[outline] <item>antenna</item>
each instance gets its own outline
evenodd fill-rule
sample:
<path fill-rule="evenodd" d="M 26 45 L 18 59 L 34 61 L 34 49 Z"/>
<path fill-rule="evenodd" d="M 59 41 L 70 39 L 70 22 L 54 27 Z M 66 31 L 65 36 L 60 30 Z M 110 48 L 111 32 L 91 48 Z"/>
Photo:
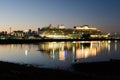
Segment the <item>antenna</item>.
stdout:
<path fill-rule="evenodd" d="M 10 26 L 9 30 L 10 28 L 10 33 L 11 35 L 11 30 L 12 28 Z"/>

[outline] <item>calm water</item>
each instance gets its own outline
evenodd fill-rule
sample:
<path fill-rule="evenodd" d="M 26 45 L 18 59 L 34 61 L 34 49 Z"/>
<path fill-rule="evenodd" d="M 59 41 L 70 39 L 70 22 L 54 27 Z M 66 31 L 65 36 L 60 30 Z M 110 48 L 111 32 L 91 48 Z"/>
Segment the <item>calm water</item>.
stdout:
<path fill-rule="evenodd" d="M 36 66 L 52 68 L 61 68 L 66 69 L 70 67 L 72 63 L 77 62 L 92 62 L 103 61 L 107 61 L 111 59 L 120 59 L 120 41 L 75 41 L 71 42 L 41 42 L 37 44 L 0 44 L 0 61 L 4 61 L 16 63 L 25 64 L 31 64 Z"/>

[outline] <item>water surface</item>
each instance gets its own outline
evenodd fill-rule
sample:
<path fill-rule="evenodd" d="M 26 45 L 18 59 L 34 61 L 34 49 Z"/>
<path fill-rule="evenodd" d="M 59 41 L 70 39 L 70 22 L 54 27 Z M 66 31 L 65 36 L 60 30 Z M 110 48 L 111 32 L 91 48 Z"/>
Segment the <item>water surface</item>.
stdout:
<path fill-rule="evenodd" d="M 105 61 L 109 61 L 111 59 L 120 59 L 120 41 L 74 41 L 72 42 L 41 42 L 37 44 L 0 44 L 0 61 L 4 61 L 16 63 L 25 64 L 30 64 L 41 67 L 55 68 L 66 69 L 70 68 L 71 64 L 77 62 L 92 62 Z"/>

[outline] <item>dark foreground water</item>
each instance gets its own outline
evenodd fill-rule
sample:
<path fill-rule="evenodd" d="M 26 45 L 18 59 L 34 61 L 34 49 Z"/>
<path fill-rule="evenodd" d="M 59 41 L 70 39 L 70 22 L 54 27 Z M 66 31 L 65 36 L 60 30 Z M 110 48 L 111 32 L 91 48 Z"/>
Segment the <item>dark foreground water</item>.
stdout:
<path fill-rule="evenodd" d="M 25 64 L 31 64 L 35 66 L 41 67 L 56 68 L 65 69 L 69 69 L 72 63 L 79 62 L 90 62 L 105 61 L 109 61 L 111 59 L 120 59 L 120 41 L 75 41 L 71 42 L 41 42 L 37 44 L 0 44 L 0 61 L 4 61 L 16 63 Z"/>

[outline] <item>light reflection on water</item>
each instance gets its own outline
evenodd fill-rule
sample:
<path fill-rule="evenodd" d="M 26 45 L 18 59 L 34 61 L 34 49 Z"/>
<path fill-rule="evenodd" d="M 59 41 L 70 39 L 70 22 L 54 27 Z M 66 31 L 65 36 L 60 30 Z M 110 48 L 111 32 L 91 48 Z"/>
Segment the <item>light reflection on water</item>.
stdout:
<path fill-rule="evenodd" d="M 92 56 L 96 56 L 101 50 L 108 49 L 108 53 L 110 50 L 110 43 L 107 41 L 101 41 L 103 42 L 97 41 L 83 41 L 79 42 L 56 42 L 58 43 L 54 42 L 47 42 L 43 44 L 40 44 L 39 46 L 39 50 L 42 52 L 44 52 L 49 55 L 50 58 L 55 59 L 56 57 L 56 59 L 64 61 L 68 59 L 65 58 L 69 57 L 70 53 L 73 57 L 73 61 L 75 59 L 87 58 Z"/>
<path fill-rule="evenodd" d="M 0 47 L 0 59 L 1 61 L 5 61 L 17 63 L 27 64 L 31 64 L 45 67 L 60 68 L 65 68 L 70 67 L 71 64 L 75 62 L 90 62 L 101 61 L 105 61 L 111 59 L 111 58 L 116 59 L 120 59 L 120 53 L 119 55 L 120 49 L 119 50 L 120 44 L 120 42 L 118 41 L 74 41 L 72 42 L 41 42 L 37 44 L 1 44 Z"/>

